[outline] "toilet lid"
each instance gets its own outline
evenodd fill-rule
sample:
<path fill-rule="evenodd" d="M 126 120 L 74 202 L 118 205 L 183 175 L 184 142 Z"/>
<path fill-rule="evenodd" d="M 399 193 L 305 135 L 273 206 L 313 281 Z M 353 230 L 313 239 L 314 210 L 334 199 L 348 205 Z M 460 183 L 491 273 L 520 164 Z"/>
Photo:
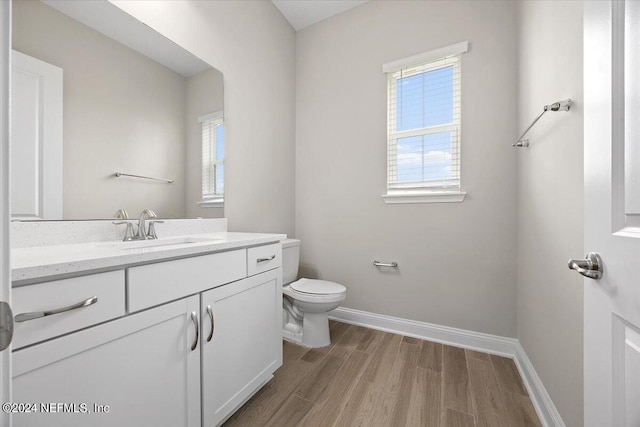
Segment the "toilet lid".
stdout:
<path fill-rule="evenodd" d="M 340 284 L 328 281 L 303 278 L 290 284 L 290 288 L 295 291 L 304 293 L 322 295 L 338 294 L 346 292 L 346 288 Z"/>

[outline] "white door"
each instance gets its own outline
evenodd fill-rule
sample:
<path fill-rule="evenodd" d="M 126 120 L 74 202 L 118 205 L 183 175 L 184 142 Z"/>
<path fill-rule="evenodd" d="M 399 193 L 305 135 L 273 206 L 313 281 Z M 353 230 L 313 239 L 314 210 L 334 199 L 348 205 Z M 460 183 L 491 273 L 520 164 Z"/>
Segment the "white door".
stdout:
<path fill-rule="evenodd" d="M 0 302 L 10 302 L 10 272 L 9 249 L 9 223 L 10 219 L 9 200 L 10 195 L 9 180 L 9 94 L 10 57 L 11 2 L 3 1 L 0 4 Z M 11 352 L 10 347 L 0 352 L 0 402 L 10 402 L 11 376 L 10 364 L 11 358 Z M 0 426 L 11 427 L 11 420 L 8 414 L 0 411 Z M 0 318 L 0 329 L 6 326 L 2 324 Z"/>
<path fill-rule="evenodd" d="M 633 0 L 584 1 L 585 166 L 585 249 L 600 254 L 604 265 L 604 274 L 601 280 L 585 279 L 584 310 L 584 389 L 585 425 L 594 427 L 621 426 L 640 427 L 640 79 L 640 2 Z"/>
<path fill-rule="evenodd" d="M 17 51 L 12 51 L 11 58 L 11 211 L 13 218 L 58 220 L 62 219 L 63 211 L 62 197 L 63 119 L 63 72 L 60 68 Z"/>

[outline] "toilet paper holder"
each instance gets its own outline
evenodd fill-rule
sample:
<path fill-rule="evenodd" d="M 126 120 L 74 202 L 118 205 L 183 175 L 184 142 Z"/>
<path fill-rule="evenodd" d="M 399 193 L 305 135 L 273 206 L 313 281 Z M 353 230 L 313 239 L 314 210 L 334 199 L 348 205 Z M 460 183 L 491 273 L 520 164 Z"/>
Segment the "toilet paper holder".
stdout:
<path fill-rule="evenodd" d="M 387 267 L 396 268 L 398 267 L 398 263 L 397 262 L 393 262 L 387 263 L 376 260 L 374 260 L 373 263 L 374 266 L 379 267 Z"/>

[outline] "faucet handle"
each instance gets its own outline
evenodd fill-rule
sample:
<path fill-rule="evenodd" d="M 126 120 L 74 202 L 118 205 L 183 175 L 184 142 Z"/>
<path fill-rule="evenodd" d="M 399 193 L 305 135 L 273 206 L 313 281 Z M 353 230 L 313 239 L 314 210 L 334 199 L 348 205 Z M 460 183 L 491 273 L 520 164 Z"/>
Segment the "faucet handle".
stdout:
<path fill-rule="evenodd" d="M 133 227 L 132 223 L 131 223 L 127 221 L 113 221 L 112 224 L 117 225 L 127 225 L 123 241 L 129 241 L 134 240 L 134 236 Z"/>
<path fill-rule="evenodd" d="M 148 218 L 157 218 L 157 216 L 154 210 L 146 208 L 146 209 L 143 210 L 140 215 L 141 218 L 145 216 Z"/>
<path fill-rule="evenodd" d="M 162 220 L 152 220 L 148 221 L 148 225 L 149 223 L 147 237 L 149 239 L 158 239 L 155 228 L 155 223 L 163 223 L 166 221 Z"/>
<path fill-rule="evenodd" d="M 114 213 L 114 218 L 119 219 L 128 219 L 129 217 L 127 211 L 124 209 L 120 209 Z"/>

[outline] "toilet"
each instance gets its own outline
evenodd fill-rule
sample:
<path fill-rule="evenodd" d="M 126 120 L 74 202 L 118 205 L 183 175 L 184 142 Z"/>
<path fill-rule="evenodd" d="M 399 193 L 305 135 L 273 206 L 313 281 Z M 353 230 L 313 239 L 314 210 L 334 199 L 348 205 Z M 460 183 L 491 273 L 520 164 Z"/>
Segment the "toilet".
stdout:
<path fill-rule="evenodd" d="M 298 270 L 301 240 L 291 239 L 282 240 L 283 256 L 283 338 L 289 341 L 313 348 L 326 346 L 330 344 L 328 313 L 342 304 L 346 296 L 346 289 L 343 285 L 328 281 L 302 278 L 296 281 Z"/>

